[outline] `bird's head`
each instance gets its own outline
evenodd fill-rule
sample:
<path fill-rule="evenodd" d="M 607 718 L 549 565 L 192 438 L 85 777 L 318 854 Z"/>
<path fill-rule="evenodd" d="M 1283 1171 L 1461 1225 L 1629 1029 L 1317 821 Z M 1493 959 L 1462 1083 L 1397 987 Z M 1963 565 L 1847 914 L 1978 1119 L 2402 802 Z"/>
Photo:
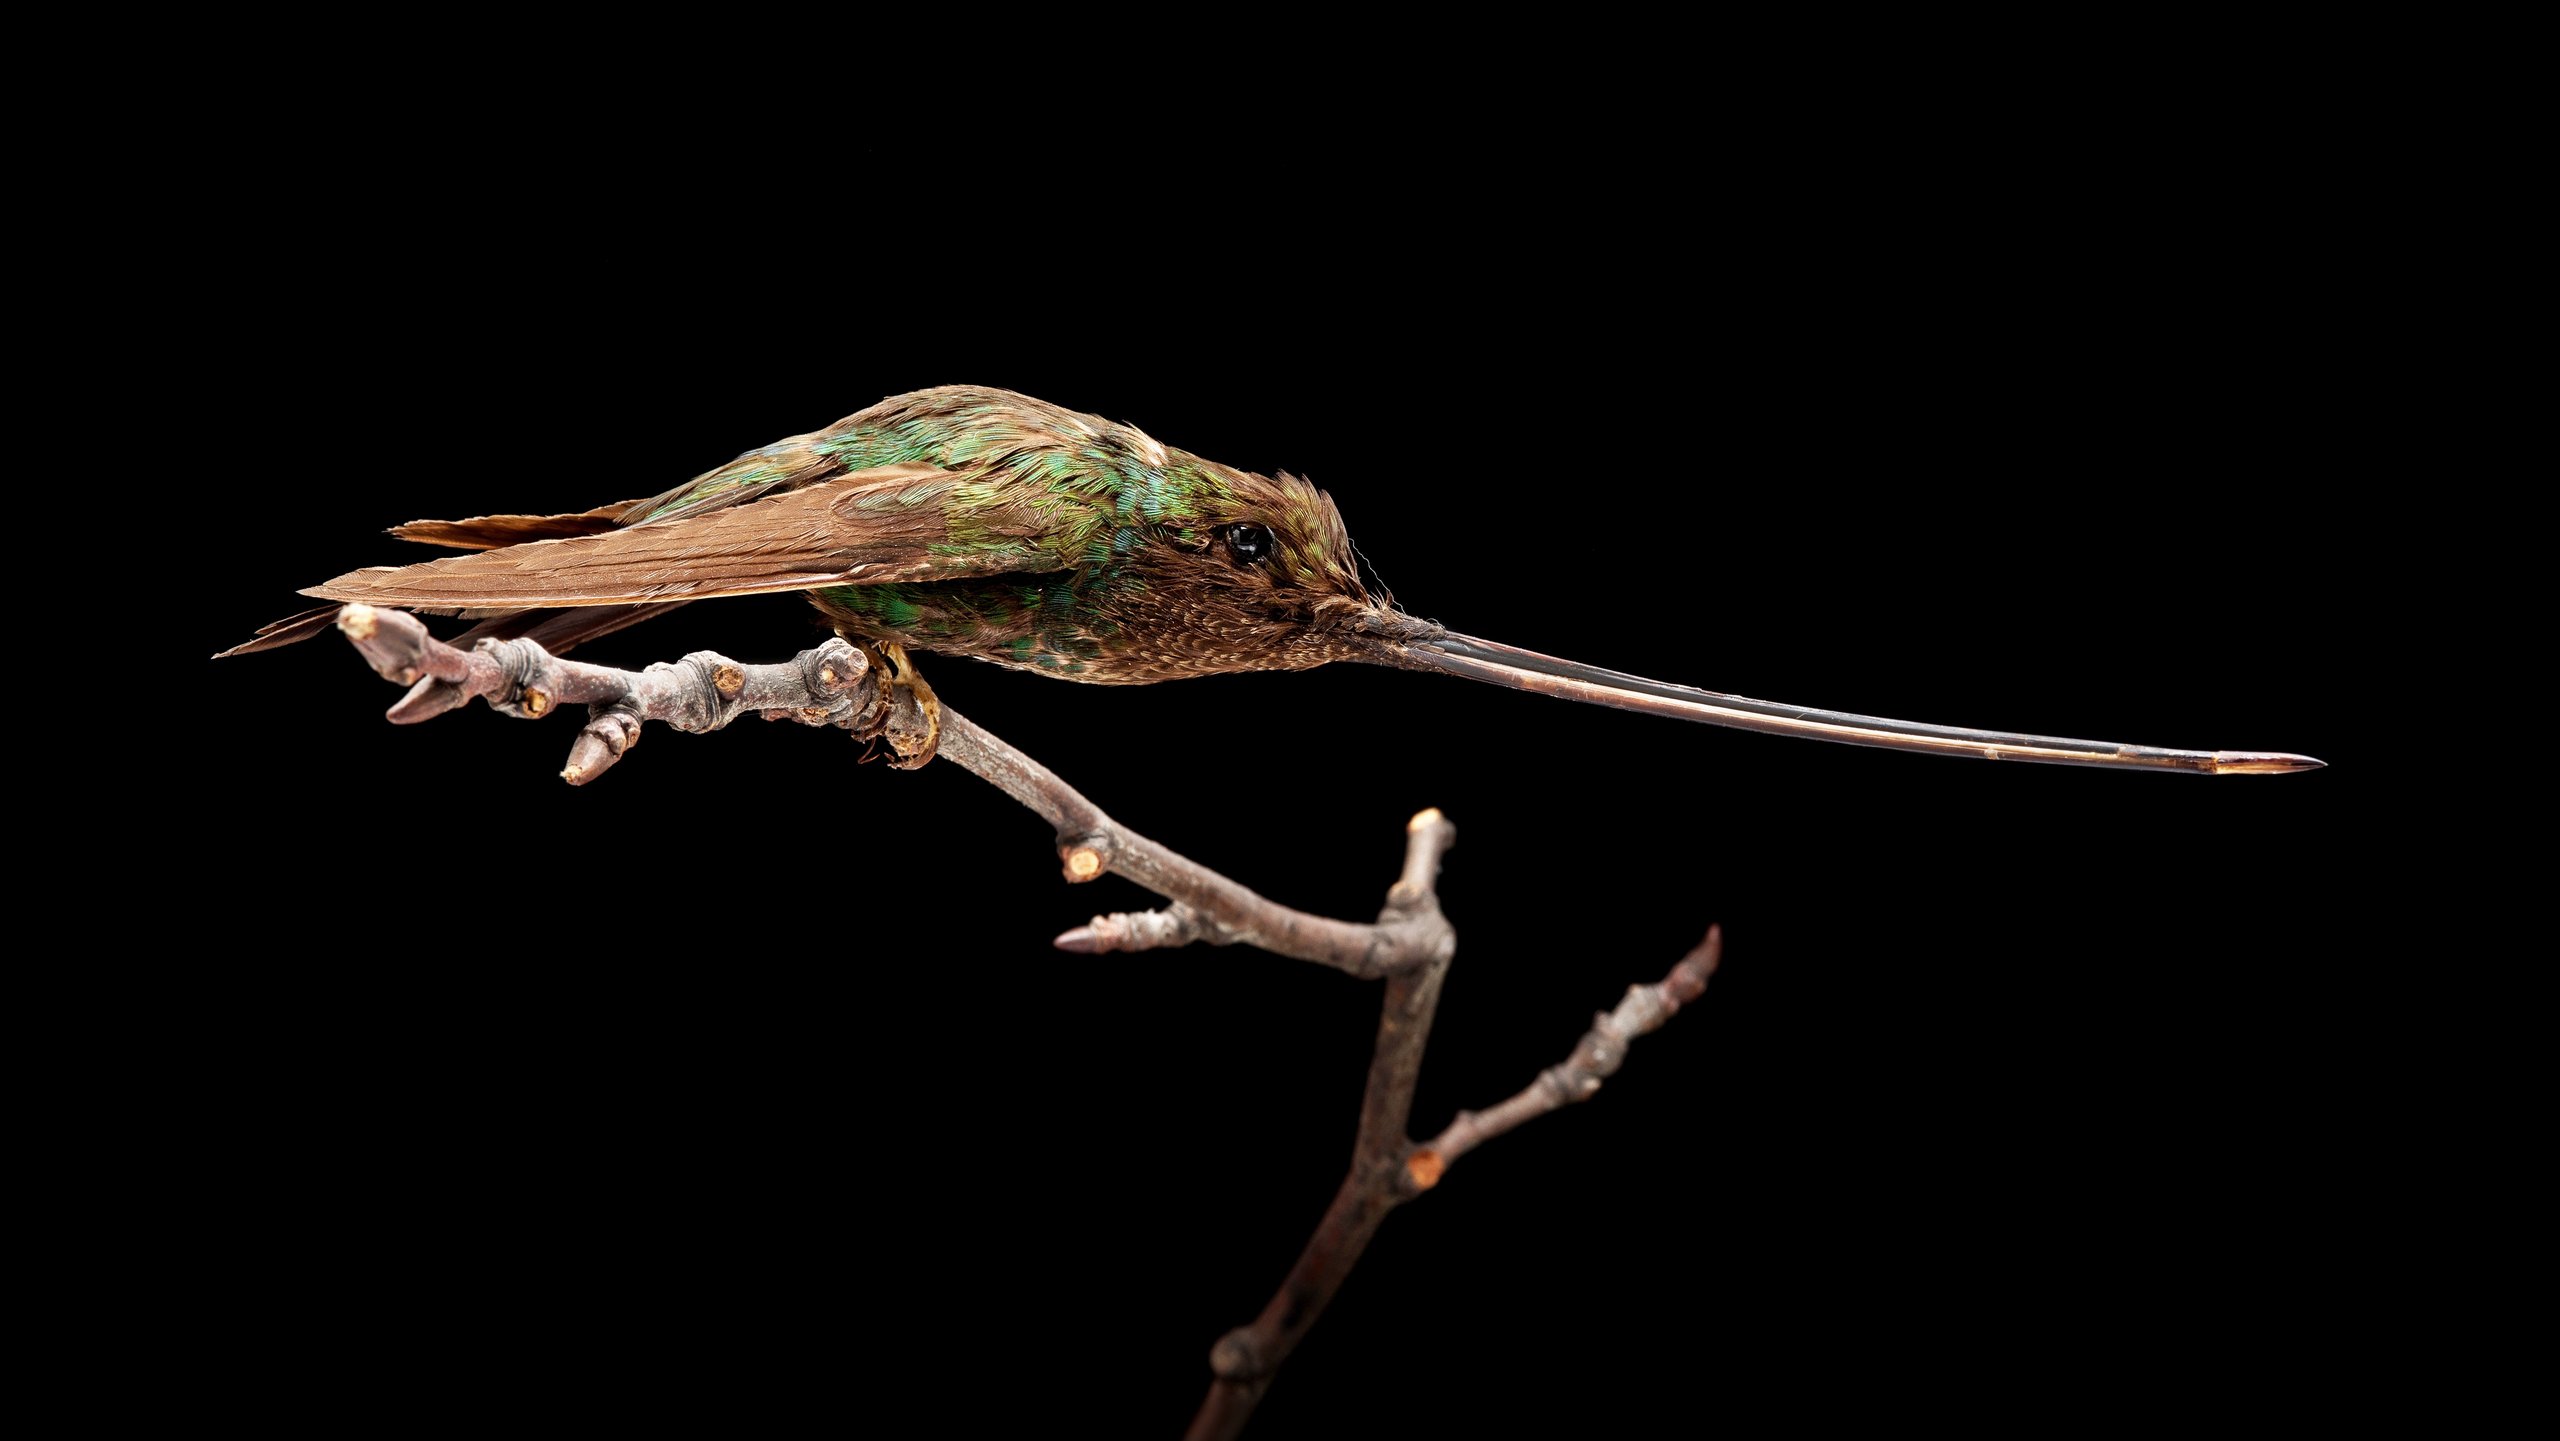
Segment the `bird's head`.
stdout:
<path fill-rule="evenodd" d="M 1349 535 L 1332 498 L 1303 479 L 1284 473 L 1274 478 L 1220 466 L 1209 466 L 1184 513 L 1158 523 L 1132 572 L 1143 588 L 1135 596 L 1137 617 L 1152 641 L 1170 650 L 1185 669 L 1200 672 L 1313 668 L 1333 660 L 1366 658 L 1380 626 L 1406 622 L 1364 578 Z"/>

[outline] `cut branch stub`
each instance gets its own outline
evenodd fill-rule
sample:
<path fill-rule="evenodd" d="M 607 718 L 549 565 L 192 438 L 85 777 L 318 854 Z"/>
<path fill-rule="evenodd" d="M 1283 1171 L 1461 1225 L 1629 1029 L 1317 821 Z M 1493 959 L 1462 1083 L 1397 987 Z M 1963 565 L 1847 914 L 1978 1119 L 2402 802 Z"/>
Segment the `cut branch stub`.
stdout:
<path fill-rule="evenodd" d="M 1084 883 L 1099 878 L 1109 867 L 1113 845 L 1112 838 L 1107 834 L 1089 834 L 1062 840 L 1059 847 L 1066 879 L 1072 883 Z"/>

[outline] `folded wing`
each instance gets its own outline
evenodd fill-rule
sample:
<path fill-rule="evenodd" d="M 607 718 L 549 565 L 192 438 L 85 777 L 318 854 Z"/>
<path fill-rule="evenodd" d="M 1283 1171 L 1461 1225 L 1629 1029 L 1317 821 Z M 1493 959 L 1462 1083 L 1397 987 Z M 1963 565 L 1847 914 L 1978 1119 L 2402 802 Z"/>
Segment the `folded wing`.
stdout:
<path fill-rule="evenodd" d="M 1032 501 L 964 492 L 962 478 L 932 465 L 908 463 L 865 470 L 743 503 L 597 534 L 540 540 L 405 567 L 372 567 L 348 573 L 302 594 L 338 602 L 359 601 L 433 611 L 660 603 L 848 584 L 915 581 L 1064 567 L 1044 543 L 1043 516 Z"/>

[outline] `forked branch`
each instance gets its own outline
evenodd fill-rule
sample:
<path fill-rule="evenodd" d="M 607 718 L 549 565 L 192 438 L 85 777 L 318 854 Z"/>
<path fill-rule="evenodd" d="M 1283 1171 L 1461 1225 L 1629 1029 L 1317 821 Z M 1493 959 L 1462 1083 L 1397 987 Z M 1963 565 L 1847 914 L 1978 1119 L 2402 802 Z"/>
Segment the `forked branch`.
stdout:
<path fill-rule="evenodd" d="M 568 703 L 590 709 L 562 776 L 585 785 L 620 760 L 651 720 L 690 732 L 714 731 L 749 713 L 885 737 L 902 756 L 929 751 L 972 771 L 1051 823 L 1067 880 L 1081 883 L 1115 871 L 1169 901 L 1162 910 L 1101 916 L 1054 939 L 1060 950 L 1091 953 L 1237 941 L 1387 983 L 1350 1169 L 1296 1264 L 1258 1318 L 1220 1338 L 1211 1355 L 1215 1378 L 1188 1435 L 1196 1441 L 1236 1436 L 1280 1367 L 1329 1303 L 1388 1213 L 1437 1184 L 1449 1165 L 1486 1140 L 1596 1093 L 1632 1044 L 1702 993 L 1721 953 L 1715 929 L 1658 984 L 1632 987 L 1615 1011 L 1601 1014 L 1568 1058 L 1511 1098 L 1483 1112 L 1463 1112 L 1431 1142 L 1417 1145 L 1406 1133 L 1419 1067 L 1456 939 L 1435 898 L 1440 866 L 1456 828 L 1434 808 L 1410 820 L 1403 867 L 1375 922 L 1362 925 L 1312 915 L 1283 906 L 1119 824 L 1044 766 L 943 706 L 937 748 L 911 689 L 886 684 L 860 649 L 838 637 L 781 664 L 747 666 L 707 651 L 633 672 L 561 660 L 530 640 L 484 641 L 468 652 L 441 643 L 408 613 L 351 604 L 337 624 L 380 674 L 413 688 L 389 713 L 395 723 L 420 722 L 480 698 L 505 714 L 537 719 Z"/>
<path fill-rule="evenodd" d="M 1301 1256 L 1258 1319 L 1223 1336 L 1212 1352 L 1213 1383 L 1187 1434 L 1187 1441 L 1220 1441 L 1238 1435 L 1280 1365 L 1319 1317 L 1387 1214 L 1438 1183 L 1450 1163 L 1477 1145 L 1540 1115 L 1591 1097 L 1620 1066 L 1633 1039 L 1660 1027 L 1681 1005 L 1700 996 L 1721 955 L 1721 929 L 1715 927 L 1660 983 L 1632 986 L 1615 1011 L 1601 1014 L 1570 1056 L 1517 1095 L 1483 1113 L 1464 1112 L 1434 1141 L 1416 1146 L 1404 1132 L 1423 1045 L 1447 962 L 1435 962 L 1418 975 L 1391 977 L 1368 1081 L 1353 1165 Z M 1414 823 L 1436 820 L 1437 811 L 1425 811 Z"/>

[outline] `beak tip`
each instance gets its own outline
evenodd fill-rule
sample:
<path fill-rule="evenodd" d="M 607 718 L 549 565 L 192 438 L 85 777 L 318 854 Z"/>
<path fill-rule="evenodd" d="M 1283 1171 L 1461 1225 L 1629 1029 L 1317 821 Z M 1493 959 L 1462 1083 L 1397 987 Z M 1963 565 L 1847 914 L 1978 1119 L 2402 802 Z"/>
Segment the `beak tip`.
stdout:
<path fill-rule="evenodd" d="M 2214 756 L 2213 774 L 2284 774 L 2325 768 L 2327 763 L 2311 756 L 2289 753 L 2216 752 Z"/>

